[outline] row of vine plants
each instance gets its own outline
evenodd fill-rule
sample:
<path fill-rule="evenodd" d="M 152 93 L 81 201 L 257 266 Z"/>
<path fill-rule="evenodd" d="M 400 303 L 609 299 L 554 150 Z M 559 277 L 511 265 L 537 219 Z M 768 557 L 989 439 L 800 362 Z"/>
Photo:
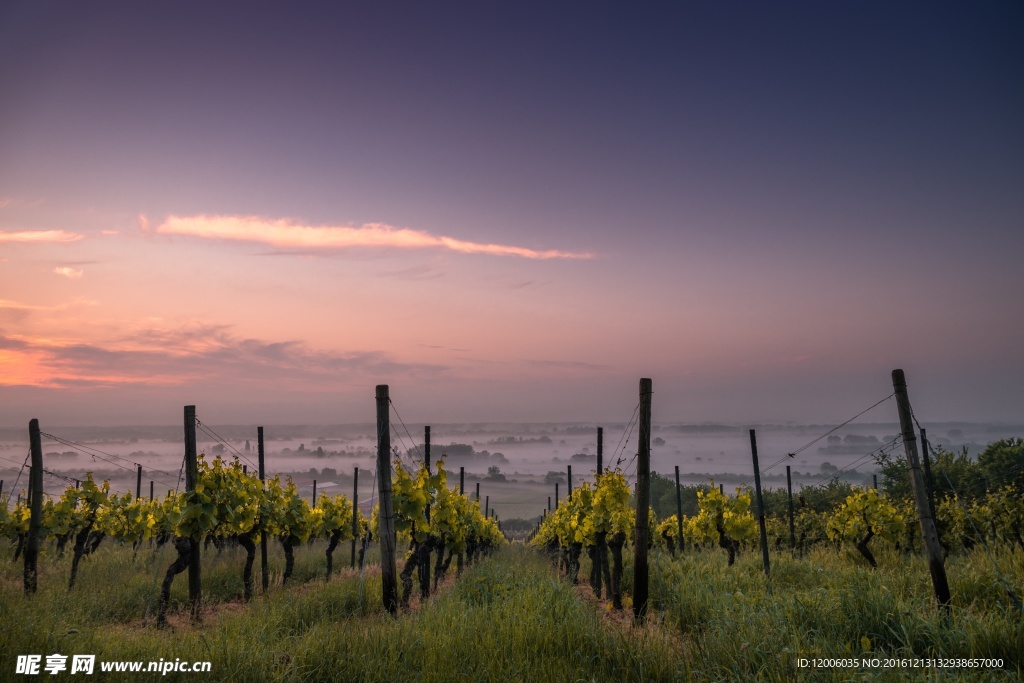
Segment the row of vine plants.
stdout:
<path fill-rule="evenodd" d="M 621 569 L 623 545 L 633 540 L 635 521 L 630 489 L 623 473 L 617 470 L 600 474 L 595 485 L 585 482 L 574 488 L 569 498 L 544 518 L 531 537 L 530 544 L 549 553 L 574 583 L 578 581 L 581 554 L 586 551 L 591 559 L 590 585 L 599 598 L 602 592 L 602 580 L 615 609 L 622 609 Z M 786 548 L 801 552 L 820 541 L 831 542 L 837 548 L 851 546 L 872 568 L 877 566 L 871 543 L 883 542 L 900 550 L 913 551 L 921 539 L 917 511 L 909 500 L 893 499 L 875 489 L 854 487 L 845 500 L 831 510 L 819 511 L 802 504 L 794 510 L 792 530 L 786 509 L 766 516 L 766 528 L 769 542 L 777 551 Z M 741 550 L 757 547 L 760 537 L 749 488 L 739 487 L 731 497 L 712 484 L 697 491 L 699 513 L 679 519 L 676 514 L 659 521 L 653 509 L 649 512 L 651 544 L 666 548 L 672 556 L 689 549 L 694 551 L 725 550 L 730 567 Z M 951 553 L 988 542 L 1024 550 L 1024 491 L 1011 484 L 996 489 L 979 499 L 963 500 L 949 494 L 935 504 L 935 514 L 943 548 Z M 606 556 L 611 550 L 611 565 Z"/>
<path fill-rule="evenodd" d="M 81 560 L 96 551 L 104 540 L 132 545 L 135 551 L 151 539 L 157 547 L 170 543 L 178 554 L 165 573 L 159 601 L 158 624 L 164 624 L 173 578 L 188 568 L 195 544 L 239 545 L 247 552 L 243 569 L 244 599 L 253 598 L 253 567 L 257 546 L 264 537 L 280 541 L 286 560 L 283 583 L 292 575 L 295 547 L 314 539 L 326 539 L 326 575 L 329 580 L 333 569 L 333 554 L 340 542 L 361 539 L 359 566 L 363 564 L 365 549 L 378 530 L 378 506 L 374 506 L 369 520 L 347 496 L 322 494 L 313 505 L 300 496 L 293 481 L 282 482 L 279 476 L 265 482 L 245 470 L 236 458 L 228 462 L 217 455 L 211 462 L 199 455 L 197 483 L 192 491 L 170 492 L 163 498 L 151 500 L 112 493 L 108 480 L 98 484 L 89 472 L 80 487 L 68 487 L 59 498 L 44 497 L 40 541 L 51 540 L 59 558 L 72 543 L 72 560 L 67 590 L 73 590 Z M 421 589 L 426 595 L 431 579 L 422 568 L 429 565 L 431 554 L 437 555 L 432 579 L 436 589 L 455 557 L 460 572 L 464 558 L 470 563 L 506 541 L 495 520 L 485 518 L 477 501 L 447 487 L 447 474 L 441 461 L 431 473 L 424 467 L 412 472 L 396 459 L 392 481 L 396 536 L 409 545 L 403 572 L 403 605 L 409 605 L 413 572 L 419 569 Z M 14 561 L 24 551 L 32 512 L 24 496 L 12 509 L 0 504 L 0 534 L 15 544 Z"/>

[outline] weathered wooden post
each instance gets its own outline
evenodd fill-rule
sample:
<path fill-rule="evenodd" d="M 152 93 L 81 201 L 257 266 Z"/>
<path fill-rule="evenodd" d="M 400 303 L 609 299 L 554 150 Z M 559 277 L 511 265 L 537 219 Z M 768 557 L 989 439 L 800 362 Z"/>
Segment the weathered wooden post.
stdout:
<path fill-rule="evenodd" d="M 551 496 L 548 496 L 548 503 L 546 512 L 550 512 L 552 509 L 552 501 Z"/>
<path fill-rule="evenodd" d="M 311 507 L 316 508 L 317 492 L 317 481 L 315 478 L 313 481 L 312 498 L 312 502 Z"/>
<path fill-rule="evenodd" d="M 555 508 L 556 512 L 559 506 L 559 482 L 555 482 Z"/>
<path fill-rule="evenodd" d="M 149 500 L 152 502 L 154 499 L 154 480 L 150 480 L 150 491 Z"/>
<path fill-rule="evenodd" d="M 936 597 L 941 609 L 948 612 L 950 608 L 950 591 L 944 567 L 944 561 L 935 526 L 928 502 L 927 492 L 920 468 L 913 419 L 904 372 L 900 369 L 896 369 L 891 372 L 899 415 L 903 440 L 908 463 L 908 469 L 918 511 L 923 540 L 928 557 L 929 567 Z"/>
<path fill-rule="evenodd" d="M 142 498 L 141 497 L 142 470 L 142 466 L 140 463 L 137 467 L 137 476 L 136 499 Z"/>
<path fill-rule="evenodd" d="M 684 549 L 683 520 L 679 466 L 675 465 L 675 472 L 676 497 L 677 507 L 677 521 L 678 543 L 681 555 Z"/>
<path fill-rule="evenodd" d="M 261 574 L 262 590 L 264 594 L 268 591 L 269 584 L 268 551 L 265 524 L 266 520 L 260 519 Z M 265 490 L 265 461 L 264 428 L 261 426 L 258 427 L 258 474 L 263 489 Z"/>
<path fill-rule="evenodd" d="M 719 484 L 720 494 L 724 495 L 724 484 L 719 483 L 721 484 L 720 485 Z"/>
<path fill-rule="evenodd" d="M 485 519 L 488 518 L 489 514 L 489 495 L 485 496 L 485 508 L 484 515 Z"/>
<path fill-rule="evenodd" d="M 194 491 L 198 478 L 197 452 L 196 445 L 196 412 L 195 405 L 184 406 L 184 429 L 186 472 L 186 492 Z M 190 556 L 188 571 L 189 585 L 189 595 L 191 606 L 191 619 L 198 621 L 201 617 L 200 607 L 201 599 L 201 581 L 200 542 L 193 538 L 189 538 Z"/>
<path fill-rule="evenodd" d="M 481 499 L 480 490 L 480 483 L 479 480 L 476 484 L 475 489 L 475 499 L 477 503 L 479 503 Z"/>
<path fill-rule="evenodd" d="M 571 465 L 567 465 L 567 500 L 571 497 L 573 488 L 572 477 L 572 469 Z"/>
<path fill-rule="evenodd" d="M 922 448 L 922 452 L 925 480 L 930 511 L 933 521 L 936 517 L 935 511 L 934 490 L 935 486 L 931 471 L 931 460 L 929 452 L 929 444 L 927 438 L 926 430 L 921 427 L 920 433 Z"/>
<path fill-rule="evenodd" d="M 356 553 L 356 546 L 359 532 L 358 494 L 358 485 L 359 467 L 354 467 L 354 478 L 352 503 L 353 507 L 352 526 L 351 559 L 351 568 L 355 569 Z"/>
<path fill-rule="evenodd" d="M 431 566 L 431 560 L 432 550 L 425 553 L 423 562 L 420 566 L 422 594 L 422 598 L 429 598 L 430 588 Z M 431 427 L 428 425 L 424 427 L 424 463 L 428 477 L 431 475 Z M 425 510 L 426 521 L 429 527 L 431 520 L 431 505 L 428 503 Z"/>
<path fill-rule="evenodd" d="M 646 614 L 649 590 L 648 580 L 649 576 L 648 561 L 650 486 L 650 449 L 652 380 L 644 377 L 640 382 L 639 392 L 640 396 L 637 475 L 637 496 L 634 537 L 634 594 L 633 611 L 635 620 L 643 620 Z"/>
<path fill-rule="evenodd" d="M 396 615 L 398 604 L 396 558 L 396 546 L 392 502 L 392 474 L 390 458 L 389 393 L 388 385 L 376 385 L 376 396 L 378 446 L 377 459 L 380 527 L 378 533 L 380 542 L 383 604 L 386 610 L 392 615 Z"/>
<path fill-rule="evenodd" d="M 792 486 L 791 471 L 791 466 L 787 465 L 786 467 L 787 479 L 788 503 L 790 541 L 791 549 L 795 549 L 796 543 L 794 510 Z"/>
<path fill-rule="evenodd" d="M 465 474 L 465 470 L 464 466 L 460 466 L 459 481 L 459 495 L 466 495 L 464 484 Z"/>
<path fill-rule="evenodd" d="M 29 425 L 30 439 L 31 465 L 29 479 L 30 507 L 30 521 L 24 554 L 24 590 L 26 594 L 34 594 L 37 590 L 37 564 L 39 552 L 39 538 L 42 521 L 42 506 L 43 488 L 42 481 L 43 459 L 40 430 L 38 419 L 32 418 Z"/>
<path fill-rule="evenodd" d="M 749 431 L 752 455 L 754 474 L 757 505 L 758 505 L 758 519 L 764 570 L 766 576 L 770 576 L 770 569 L 768 545 L 766 531 L 766 525 L 759 469 L 755 430 L 751 428 Z"/>
<path fill-rule="evenodd" d="M 598 478 L 603 474 L 603 428 L 598 426 L 597 431 L 597 468 L 596 472 Z"/>

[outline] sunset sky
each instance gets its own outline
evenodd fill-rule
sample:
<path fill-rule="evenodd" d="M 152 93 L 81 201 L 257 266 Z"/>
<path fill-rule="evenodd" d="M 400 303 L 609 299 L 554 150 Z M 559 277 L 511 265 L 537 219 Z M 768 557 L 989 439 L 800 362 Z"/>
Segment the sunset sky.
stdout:
<path fill-rule="evenodd" d="M 1021 3 L 601 3 L 597 2 L 75 3 L 32 1 L 0 3 L 0 424 L 175 424 L 190 403 L 212 424 L 371 422 L 375 384 L 387 383 L 406 422 L 629 420 L 640 376 L 653 378 L 655 422 L 839 422 L 891 392 L 890 370 L 905 368 L 915 411 L 924 420 L 1024 421 L 1024 7 Z M 896 421 L 891 402 L 873 421 Z"/>

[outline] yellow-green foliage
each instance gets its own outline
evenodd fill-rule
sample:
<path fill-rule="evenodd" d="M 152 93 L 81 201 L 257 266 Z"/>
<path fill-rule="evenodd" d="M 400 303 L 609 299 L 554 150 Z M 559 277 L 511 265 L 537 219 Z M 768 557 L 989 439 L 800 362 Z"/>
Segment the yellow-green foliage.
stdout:
<path fill-rule="evenodd" d="M 298 494 L 296 485 L 290 480 L 282 489 L 279 477 L 275 476 L 273 480 L 267 484 L 265 498 L 269 510 L 265 516 L 261 510 L 261 521 L 268 535 L 299 542 L 307 541 L 313 529 L 313 521 L 309 504 Z"/>
<path fill-rule="evenodd" d="M 546 516 L 531 541 L 532 546 L 541 547 L 553 542 L 561 546 L 577 543 L 589 546 L 596 544 L 598 535 L 602 533 L 609 537 L 619 533 L 625 534 L 627 538 L 633 538 L 636 514 L 630 504 L 631 490 L 621 470 L 603 472 L 595 487 L 585 481 L 574 489 L 572 495 L 552 513 Z M 654 511 L 649 510 L 649 535 L 652 540 L 657 537 L 657 520 Z"/>
<path fill-rule="evenodd" d="M 749 491 L 739 488 L 735 497 L 725 496 L 712 483 L 711 489 L 705 491 L 698 491 L 699 514 L 688 523 L 692 533 L 702 543 L 714 543 L 719 541 L 719 529 L 723 530 L 726 536 L 734 541 L 747 542 L 756 541 L 758 534 L 757 524 L 750 510 L 751 497 Z"/>
<path fill-rule="evenodd" d="M 353 538 L 352 526 L 353 504 L 344 494 L 331 497 L 326 494 L 322 494 L 316 506 L 310 511 L 311 527 L 311 538 L 328 538 L 336 535 L 339 541 L 349 540 Z"/>
<path fill-rule="evenodd" d="M 868 534 L 869 530 L 882 539 L 895 543 L 901 540 L 906 524 L 906 518 L 900 510 L 874 488 L 856 490 L 829 518 L 826 528 L 829 539 L 856 543 L 862 541 Z"/>
<path fill-rule="evenodd" d="M 594 527 L 596 532 L 606 532 L 609 536 L 618 533 L 625 533 L 628 539 L 632 537 L 635 524 L 635 512 L 630 505 L 630 489 L 624 474 L 618 470 L 604 472 L 599 479 L 593 500 Z"/>

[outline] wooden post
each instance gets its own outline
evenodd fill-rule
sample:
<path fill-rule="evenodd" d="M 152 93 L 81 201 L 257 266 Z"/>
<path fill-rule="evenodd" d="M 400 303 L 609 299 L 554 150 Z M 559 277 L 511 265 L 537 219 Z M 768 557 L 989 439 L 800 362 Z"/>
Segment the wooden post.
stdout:
<path fill-rule="evenodd" d="M 196 414 L 195 405 L 184 406 L 184 429 L 186 472 L 186 492 L 194 491 L 198 478 L 197 454 L 196 445 Z M 190 549 L 190 560 L 188 569 L 189 587 L 189 595 L 191 606 L 191 615 L 193 620 L 200 620 L 201 584 L 200 542 L 195 539 L 189 539 Z"/>
<path fill-rule="evenodd" d="M 358 485 L 359 467 L 354 467 L 354 479 L 352 505 L 353 506 L 352 527 L 351 556 L 351 567 L 355 569 L 356 551 L 356 545 L 359 534 L 358 513 Z"/>
<path fill-rule="evenodd" d="M 475 496 L 476 502 L 478 502 L 479 503 L 481 498 L 480 493 L 480 482 L 476 482 L 475 492 Z"/>
<path fill-rule="evenodd" d="M 548 503 L 546 512 L 550 512 L 552 509 L 552 501 L 551 496 L 548 496 Z"/>
<path fill-rule="evenodd" d="M 265 520 L 260 520 L 261 539 L 260 543 L 261 551 L 261 572 L 262 592 L 266 594 L 269 584 L 268 559 L 268 551 L 266 534 L 264 526 Z M 258 474 L 263 488 L 265 489 L 265 458 L 264 435 L 264 427 L 258 426 Z"/>
<path fill-rule="evenodd" d="M 931 471 L 931 460 L 929 452 L 929 445 L 925 429 L 921 427 L 920 432 L 925 480 L 928 497 L 929 506 L 932 518 L 935 519 L 934 482 Z"/>
<path fill-rule="evenodd" d="M 311 507 L 316 507 L 317 491 L 317 480 L 315 479 L 313 480 L 312 503 Z"/>
<path fill-rule="evenodd" d="M 567 465 L 567 500 L 571 498 L 573 486 L 572 483 L 572 469 L 571 465 Z"/>
<path fill-rule="evenodd" d="M 141 497 L 142 470 L 141 463 L 137 467 L 137 478 L 136 499 L 142 498 Z"/>
<path fill-rule="evenodd" d="M 597 476 L 600 477 L 603 472 L 603 428 L 598 426 L 597 431 Z"/>
<path fill-rule="evenodd" d="M 376 398 L 378 447 L 377 458 L 380 527 L 378 533 L 380 542 L 383 604 L 386 610 L 392 615 L 396 614 L 398 605 L 396 558 L 396 546 L 392 502 L 392 481 L 389 415 L 389 385 L 376 385 Z"/>
<path fill-rule="evenodd" d="M 556 512 L 559 506 L 559 483 L 555 481 L 555 508 Z"/>
<path fill-rule="evenodd" d="M 150 491 L 149 500 L 152 501 L 154 500 L 154 482 L 152 479 L 150 482 Z"/>
<path fill-rule="evenodd" d="M 423 598 L 429 598 L 430 590 L 431 568 L 431 557 L 432 551 L 425 553 L 423 563 L 419 568 L 422 576 L 421 585 L 423 588 Z M 429 425 L 424 426 L 424 463 L 428 477 L 431 475 L 431 429 Z M 425 516 L 428 526 L 428 530 L 431 520 L 431 505 L 428 503 L 425 510 Z"/>
<path fill-rule="evenodd" d="M 918 511 L 922 534 L 928 558 L 930 572 L 936 597 L 941 609 L 948 612 L 950 608 L 950 591 L 944 567 L 944 561 L 934 522 L 928 503 L 927 492 L 920 468 L 912 414 L 904 372 L 900 369 L 896 369 L 891 372 L 899 415 L 903 440 L 908 463 L 908 469 Z"/>
<path fill-rule="evenodd" d="M 29 427 L 30 437 L 31 466 L 29 478 L 30 508 L 30 523 L 24 553 L 24 590 L 26 594 L 34 594 L 37 590 L 37 563 L 39 552 L 39 538 L 42 521 L 42 507 L 43 487 L 42 483 L 43 457 L 39 424 L 38 419 L 31 419 Z"/>
<path fill-rule="evenodd" d="M 770 573 L 770 568 L 766 530 L 766 526 L 758 460 L 755 430 L 751 428 L 749 431 L 752 455 L 754 474 L 757 505 L 758 505 L 758 519 L 764 570 L 767 577 Z"/>
<path fill-rule="evenodd" d="M 460 466 L 459 481 L 459 495 L 465 495 L 464 480 L 465 471 L 463 466 Z"/>
<path fill-rule="evenodd" d="M 872 474 L 874 488 L 877 492 L 878 488 L 878 483 L 877 474 Z"/>
<path fill-rule="evenodd" d="M 791 549 L 795 549 L 796 544 L 795 533 L 795 524 L 791 472 L 791 466 L 786 465 L 787 479 L 788 503 L 790 538 Z"/>
<path fill-rule="evenodd" d="M 431 455 L 430 451 L 431 443 L 431 427 L 428 425 L 424 427 L 424 462 L 428 475 L 431 470 Z"/>
<path fill-rule="evenodd" d="M 677 465 L 675 469 L 676 499 L 677 505 L 677 522 L 678 542 L 681 555 L 684 548 L 683 523 L 683 519 L 681 497 L 681 492 L 679 466 Z"/>
<path fill-rule="evenodd" d="M 489 517 L 489 495 L 488 495 L 486 496 L 485 497 L 485 508 L 484 515 L 485 519 Z"/>
<path fill-rule="evenodd" d="M 639 388 L 640 395 L 637 474 L 637 495 L 634 537 L 634 574 L 633 611 L 635 620 L 643 620 L 647 610 L 649 581 L 648 561 L 650 486 L 650 448 L 652 380 L 648 378 L 641 378 Z"/>
<path fill-rule="evenodd" d="M 242 465 L 243 473 L 243 474 L 247 474 L 247 465 L 245 464 Z"/>
<path fill-rule="evenodd" d="M 719 484 L 720 494 L 724 495 L 724 484 Z"/>

